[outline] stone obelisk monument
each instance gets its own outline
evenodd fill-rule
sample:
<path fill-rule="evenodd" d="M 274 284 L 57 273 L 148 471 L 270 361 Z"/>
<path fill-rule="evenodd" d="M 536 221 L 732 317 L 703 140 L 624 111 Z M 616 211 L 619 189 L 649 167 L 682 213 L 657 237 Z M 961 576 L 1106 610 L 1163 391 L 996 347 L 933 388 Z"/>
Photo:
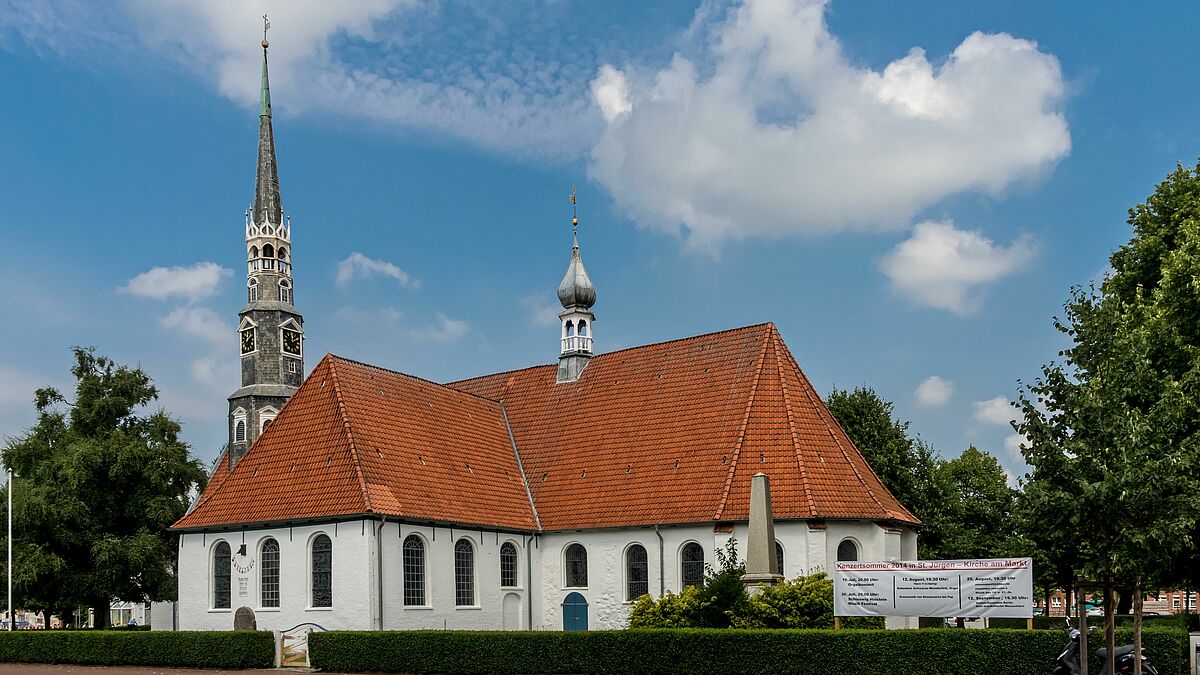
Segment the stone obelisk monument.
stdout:
<path fill-rule="evenodd" d="M 760 471 L 752 477 L 749 518 L 749 538 L 746 559 L 746 572 L 742 578 L 752 596 L 760 591 L 765 587 L 778 584 L 783 578 L 780 572 L 775 552 L 775 537 L 771 503 L 769 477 Z"/>

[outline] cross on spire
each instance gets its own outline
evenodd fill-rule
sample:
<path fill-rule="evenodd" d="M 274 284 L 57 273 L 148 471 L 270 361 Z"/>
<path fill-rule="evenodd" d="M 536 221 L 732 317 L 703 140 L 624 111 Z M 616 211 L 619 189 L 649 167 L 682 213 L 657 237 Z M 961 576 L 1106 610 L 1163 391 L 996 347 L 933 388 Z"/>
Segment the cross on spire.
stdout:
<path fill-rule="evenodd" d="M 265 49 L 268 45 L 267 34 L 270 27 L 270 23 L 267 14 L 264 14 L 262 18 L 263 18 L 264 22 L 264 35 L 262 44 Z"/>

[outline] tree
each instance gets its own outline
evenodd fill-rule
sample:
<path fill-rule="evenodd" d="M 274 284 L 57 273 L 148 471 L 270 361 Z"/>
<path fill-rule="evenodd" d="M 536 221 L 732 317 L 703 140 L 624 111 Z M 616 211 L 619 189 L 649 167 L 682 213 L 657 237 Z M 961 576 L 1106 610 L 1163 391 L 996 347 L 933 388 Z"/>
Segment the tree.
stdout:
<path fill-rule="evenodd" d="M 54 388 L 39 389 L 34 396 L 38 422 L 21 437 L 10 441 L 3 453 L 3 462 L 14 470 L 14 592 L 21 603 L 66 615 L 81 604 L 92 607 L 96 626 L 107 626 L 110 602 L 116 598 L 135 602 L 175 599 L 176 538 L 166 529 L 186 512 L 190 496 L 205 486 L 206 472 L 179 437 L 180 425 L 161 410 L 144 416 L 138 411 L 158 397 L 151 379 L 140 369 L 118 365 L 89 349 L 75 348 L 75 400 L 70 402 Z"/>
<path fill-rule="evenodd" d="M 885 486 L 900 502 L 922 521 L 919 543 L 919 556 L 928 560 L 942 557 L 942 544 L 947 528 L 947 507 L 952 497 L 950 489 L 938 472 L 938 462 L 931 446 L 909 436 L 909 422 L 896 419 L 893 414 L 893 403 L 885 400 L 869 387 L 860 386 L 851 391 L 834 388 L 826 398 L 826 405 Z"/>
<path fill-rule="evenodd" d="M 995 457 L 972 446 L 958 457 L 940 462 L 937 468 L 940 480 L 951 490 L 953 497 L 948 504 L 945 520 L 954 525 L 945 529 L 940 553 L 947 559 L 985 558 L 1012 555 L 1018 546 L 1014 517 L 1017 491 L 1008 486 L 1006 473 Z"/>
<path fill-rule="evenodd" d="M 1128 212 L 1134 238 L 1110 257 L 1112 272 L 1097 289 L 1075 287 L 1056 326 L 1072 344 L 1060 353 L 1064 361 L 1047 363 L 1038 379 L 1023 390 L 1020 403 L 1025 419 L 1014 427 L 1027 437 L 1022 451 L 1033 470 L 1027 489 L 1032 514 L 1059 539 L 1056 545 L 1077 547 L 1077 571 L 1104 582 L 1109 590 L 1120 582 L 1140 588 L 1195 582 L 1195 572 L 1184 565 L 1195 558 L 1200 530 L 1200 213 L 1200 172 L 1180 166 L 1161 183 L 1147 200 Z M 1140 616 L 1135 612 L 1135 642 L 1140 643 Z M 1111 607 L 1107 606 L 1108 639 L 1111 644 Z"/>

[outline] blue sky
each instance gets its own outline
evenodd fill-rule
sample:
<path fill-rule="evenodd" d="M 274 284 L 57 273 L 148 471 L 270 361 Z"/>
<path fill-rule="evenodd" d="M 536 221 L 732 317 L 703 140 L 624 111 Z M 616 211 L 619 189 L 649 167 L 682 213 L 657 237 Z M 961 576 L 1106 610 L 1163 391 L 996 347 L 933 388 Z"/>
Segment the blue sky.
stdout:
<path fill-rule="evenodd" d="M 583 257 L 598 288 L 596 346 L 602 351 L 772 320 L 819 391 L 868 384 L 890 400 L 920 435 L 949 457 L 972 443 L 997 455 L 1014 476 L 1023 472 L 1005 401 L 1064 345 L 1050 323 L 1072 285 L 1100 277 L 1111 251 L 1129 238 L 1126 215 L 1176 163 L 1196 161 L 1199 101 L 1190 66 L 1200 58 L 1200 6 L 1184 2 L 1147 11 L 1127 3 L 1093 3 L 1086 14 L 1064 3 L 613 3 L 237 2 L 0 2 L 0 435 L 16 435 L 32 421 L 31 391 L 42 384 L 67 384 L 71 345 L 86 345 L 150 372 L 198 455 L 211 460 L 225 438 L 225 398 L 237 385 L 236 313 L 243 301 L 243 216 L 253 185 L 261 14 L 271 13 L 272 94 L 284 205 L 293 220 L 296 302 L 306 319 L 308 367 L 327 351 L 442 381 L 555 360 L 558 346 L 553 291 L 570 258 L 569 187 L 578 184 Z"/>

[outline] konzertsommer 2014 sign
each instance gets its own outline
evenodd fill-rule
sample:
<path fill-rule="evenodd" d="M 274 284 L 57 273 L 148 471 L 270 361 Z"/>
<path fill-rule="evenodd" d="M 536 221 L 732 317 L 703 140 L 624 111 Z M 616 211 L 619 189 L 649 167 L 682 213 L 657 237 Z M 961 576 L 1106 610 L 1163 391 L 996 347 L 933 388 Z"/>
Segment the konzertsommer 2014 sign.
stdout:
<path fill-rule="evenodd" d="M 1030 558 L 984 560 L 837 562 L 834 576 L 835 616 L 1007 617 L 1027 618 L 1032 616 L 1033 598 L 1032 562 Z"/>

